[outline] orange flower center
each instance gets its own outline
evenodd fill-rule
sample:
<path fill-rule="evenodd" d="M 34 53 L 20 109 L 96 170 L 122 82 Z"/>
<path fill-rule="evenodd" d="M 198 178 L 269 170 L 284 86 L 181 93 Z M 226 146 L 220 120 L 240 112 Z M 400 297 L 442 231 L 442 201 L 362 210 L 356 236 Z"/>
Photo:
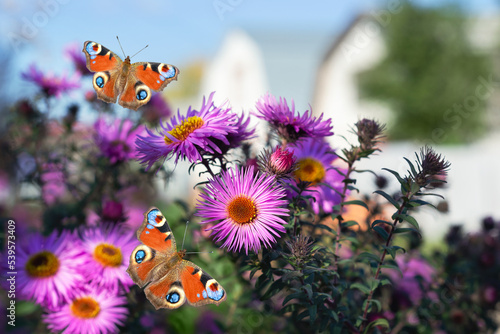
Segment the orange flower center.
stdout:
<path fill-rule="evenodd" d="M 100 313 L 100 308 L 99 304 L 96 300 L 91 297 L 83 297 L 75 299 L 72 303 L 70 307 L 71 311 L 74 316 L 81 318 L 94 318 Z"/>
<path fill-rule="evenodd" d="M 314 185 L 320 182 L 322 182 L 325 176 L 325 169 L 322 163 L 316 159 L 310 158 L 303 158 L 297 162 L 297 170 L 295 171 L 295 175 L 299 180 L 303 181 L 310 182 Z"/>
<path fill-rule="evenodd" d="M 57 273 L 60 265 L 58 258 L 52 253 L 48 251 L 43 251 L 32 255 L 26 263 L 25 268 L 29 276 L 39 278 L 52 276 Z"/>
<path fill-rule="evenodd" d="M 93 255 L 96 260 L 104 266 L 115 267 L 119 267 L 122 263 L 122 254 L 121 250 L 113 245 L 105 243 L 102 243 L 97 246 L 94 251 Z"/>
<path fill-rule="evenodd" d="M 245 196 L 241 195 L 232 200 L 227 207 L 228 216 L 234 221 L 239 224 L 245 224 L 250 223 L 254 220 L 257 215 L 257 210 L 255 205 L 253 201 L 249 198 Z"/>
<path fill-rule="evenodd" d="M 197 116 L 193 116 L 184 120 L 172 130 L 168 132 L 170 135 L 181 141 L 186 140 L 188 136 L 196 130 L 202 127 L 204 123 L 203 119 Z M 173 140 L 166 136 L 164 138 L 166 144 L 172 144 Z"/>

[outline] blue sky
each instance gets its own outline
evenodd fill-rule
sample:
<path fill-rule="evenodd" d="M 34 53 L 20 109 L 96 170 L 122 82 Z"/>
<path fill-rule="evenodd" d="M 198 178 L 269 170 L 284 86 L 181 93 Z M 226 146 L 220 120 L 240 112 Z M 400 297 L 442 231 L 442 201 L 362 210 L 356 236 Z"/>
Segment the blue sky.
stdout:
<path fill-rule="evenodd" d="M 160 61 L 180 66 L 192 60 L 202 58 L 210 59 L 217 50 L 226 32 L 233 28 L 241 28 L 254 31 L 309 32 L 329 32 L 333 35 L 339 34 L 358 13 L 387 9 L 386 0 L 364 0 L 342 1 L 320 0 L 311 2 L 301 1 L 230 0 L 182 1 L 148 0 L 143 1 L 69 0 L 44 0 L 30 1 L 0 0 L 0 16 L 1 52 L 8 52 L 14 55 L 13 72 L 18 72 L 34 61 L 44 70 L 52 70 L 57 73 L 71 69 L 71 65 L 65 60 L 62 50 L 70 41 L 82 44 L 86 40 L 97 41 L 121 55 L 115 36 L 119 35 L 126 53 L 131 55 L 149 43 L 148 47 L 134 61 Z M 460 4 L 468 11 L 481 14 L 498 10 L 499 0 L 460 0 Z M 452 1 L 414 0 L 418 4 L 430 5 L 446 3 Z M 35 32 L 27 39 L 22 33 L 31 27 Z M 15 46 L 14 39 L 21 42 Z"/>

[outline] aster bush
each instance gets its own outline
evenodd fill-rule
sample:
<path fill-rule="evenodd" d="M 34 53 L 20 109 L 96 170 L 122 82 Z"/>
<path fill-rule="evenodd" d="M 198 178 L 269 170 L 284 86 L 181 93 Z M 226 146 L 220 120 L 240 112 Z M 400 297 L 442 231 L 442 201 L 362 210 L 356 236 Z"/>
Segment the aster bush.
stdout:
<path fill-rule="evenodd" d="M 100 102 L 85 86 L 88 76 L 82 58 L 71 45 L 66 51 L 75 68 L 75 75 L 51 76 L 32 66 L 22 77 L 38 86 L 35 96 L 15 102 L 1 117 L 5 136 L 0 137 L 0 182 L 11 196 L 0 204 L 0 216 L 6 232 L 9 219 L 16 222 L 17 257 L 14 269 L 3 263 L 3 289 L 9 289 L 6 273 L 16 269 L 16 327 L 6 329 L 32 333 L 324 333 L 417 333 L 492 332 L 497 326 L 499 287 L 500 223 L 493 218 L 485 218 L 481 232 L 466 234 L 454 226 L 444 240 L 445 247 L 434 248 L 426 245 L 413 214 L 423 206 L 440 208 L 444 202 L 432 190 L 445 185 L 450 162 L 426 145 L 414 157 L 403 158 L 409 169 L 403 174 L 391 169 L 371 171 L 359 170 L 359 161 L 382 154 L 385 127 L 373 119 L 362 119 L 352 126 L 358 140 L 340 151 L 333 130 L 334 120 L 296 109 L 293 101 L 267 94 L 255 102 L 255 108 L 236 113 L 227 102 L 216 105 L 213 93 L 184 110 L 174 113 L 159 93 L 140 112 L 119 116 L 121 107 Z M 185 305 L 175 310 L 156 310 L 126 272 L 132 250 L 137 246 L 136 232 L 148 208 L 158 206 L 167 218 L 180 247 L 186 220 L 192 221 L 185 236 L 186 257 L 211 274 L 225 289 L 228 299 L 219 305 L 196 308 Z M 193 200 L 185 201 L 172 197 L 171 177 L 190 175 L 198 177 Z M 361 173 L 372 173 L 377 189 L 373 194 L 359 194 L 356 177 Z M 257 119 L 269 129 L 262 148 L 251 121 Z M 82 104 L 64 105 L 59 96 L 69 93 L 82 96 Z M 169 170 L 166 161 L 191 163 L 187 170 Z M 81 109 L 95 113 L 93 122 L 79 122 Z M 7 231 L 1 241 L 4 259 L 9 255 Z M 389 193 L 386 187 L 391 182 L 398 185 L 397 193 Z M 63 117 L 52 117 L 54 108 L 67 111 Z M 2 293 L 0 301 L 5 306 L 10 297 Z M 166 181 L 166 189 L 156 186 L 159 180 Z"/>

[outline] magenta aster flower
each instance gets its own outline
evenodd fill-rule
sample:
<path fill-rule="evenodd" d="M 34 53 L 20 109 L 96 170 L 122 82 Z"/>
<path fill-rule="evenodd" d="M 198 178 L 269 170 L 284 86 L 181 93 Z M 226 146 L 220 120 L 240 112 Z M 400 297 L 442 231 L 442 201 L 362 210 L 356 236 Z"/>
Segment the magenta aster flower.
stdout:
<path fill-rule="evenodd" d="M 161 129 L 158 135 L 147 129 L 148 136 L 139 136 L 136 143 L 141 163 L 147 164 L 147 170 L 157 161 L 172 155 L 176 156 L 175 162 L 177 163 L 180 158 L 184 160 L 186 159 L 193 163 L 201 161 L 203 152 L 214 153 L 221 153 L 221 150 L 213 140 L 219 140 L 226 145 L 230 145 L 227 136 L 230 133 L 234 133 L 238 130 L 234 123 L 236 115 L 230 112 L 230 108 L 224 108 L 224 106 L 216 107 L 212 101 L 214 93 L 212 93 L 207 100 L 203 99 L 202 107 L 199 112 L 189 107 L 185 116 L 181 115 L 179 111 L 166 125 L 161 124 Z"/>
<path fill-rule="evenodd" d="M 64 75 L 60 77 L 57 77 L 51 74 L 45 75 L 42 71 L 38 70 L 35 64 L 32 64 L 29 68 L 27 72 L 22 72 L 22 78 L 28 81 L 33 82 L 39 86 L 44 94 L 48 97 L 54 96 L 59 97 L 64 93 L 76 88 L 80 87 L 79 81 L 80 77 L 79 73 L 76 72 L 73 76 L 69 78 Z"/>
<path fill-rule="evenodd" d="M 91 73 L 87 68 L 86 63 L 86 59 L 81 50 L 81 47 L 79 43 L 69 43 L 65 48 L 64 52 L 67 58 L 68 58 L 72 61 L 74 65 L 76 70 L 82 75 L 92 75 L 92 71 Z"/>
<path fill-rule="evenodd" d="M 222 246 L 235 251 L 240 251 L 243 247 L 248 255 L 248 249 L 258 252 L 262 244 L 267 247 L 276 242 L 275 237 L 279 237 L 278 232 L 286 232 L 283 226 L 287 223 L 280 216 L 288 217 L 287 201 L 283 199 L 286 191 L 279 185 L 275 183 L 273 178 L 261 173 L 254 173 L 254 169 L 251 167 L 247 169 L 230 169 L 208 183 L 203 194 L 200 195 L 205 202 L 199 202 L 197 206 L 199 216 L 203 218 L 202 224 L 218 222 L 210 228 L 215 241 L 226 239 Z"/>
<path fill-rule="evenodd" d="M 65 177 L 61 164 L 55 163 L 47 163 L 43 165 L 43 172 L 40 177 L 42 184 L 42 196 L 46 204 L 52 205 L 61 199 L 66 192 Z"/>
<path fill-rule="evenodd" d="M 339 194 L 343 188 L 343 182 L 344 177 L 333 168 L 332 164 L 337 157 L 328 143 L 323 140 L 307 139 L 294 145 L 294 152 L 297 159 L 296 166 L 294 173 L 296 181 L 301 181 L 310 182 L 311 184 L 306 191 L 306 195 L 311 195 L 316 199 L 310 201 L 314 212 L 318 214 L 321 210 L 326 213 L 331 213 L 334 206 L 341 202 L 341 198 Z"/>
<path fill-rule="evenodd" d="M 257 102 L 256 107 L 258 111 L 255 115 L 260 118 L 266 120 L 279 137 L 290 143 L 296 142 L 302 138 L 318 138 L 333 135 L 331 121 L 331 119 L 323 121 L 323 114 L 318 118 L 309 115 L 309 110 L 305 112 L 302 116 L 297 112 L 296 114 L 293 99 L 291 110 L 285 98 L 280 98 L 278 102 L 274 96 L 269 94 L 264 96 Z"/>
<path fill-rule="evenodd" d="M 84 278 L 79 272 L 79 268 L 83 264 L 83 259 L 79 241 L 71 242 L 77 238 L 69 232 L 64 232 L 59 236 L 56 231 L 51 234 L 47 238 L 37 234 L 26 236 L 18 249 L 16 265 L 18 269 L 18 274 L 16 283 L 21 296 L 27 299 L 31 299 L 42 306 L 52 309 L 67 301 L 72 297 L 74 292 L 83 282 Z"/>
<path fill-rule="evenodd" d="M 109 292 L 108 290 L 97 288 L 89 288 L 80 292 L 66 304 L 57 310 L 44 315 L 43 320 L 47 325 L 48 329 L 54 332 L 62 332 L 62 334 L 83 333 L 96 334 L 119 333 L 118 326 L 122 326 L 129 312 L 126 307 L 127 301 L 124 296 L 118 296 Z"/>
<path fill-rule="evenodd" d="M 136 157 L 137 153 L 134 143 L 136 137 L 144 132 L 144 126 L 140 126 L 134 129 L 133 121 L 116 119 L 110 126 L 104 119 L 99 118 L 94 125 L 95 133 L 95 141 L 102 153 L 102 155 L 108 157 L 111 163 L 113 164 L 127 161 Z"/>
<path fill-rule="evenodd" d="M 116 226 L 106 225 L 103 227 L 97 228 L 97 227 L 84 230 L 82 234 L 82 247 L 84 251 L 84 257 L 85 261 L 82 270 L 86 279 L 94 285 L 116 292 L 122 287 L 128 292 L 130 286 L 134 284 L 126 271 L 129 264 L 129 256 L 133 250 L 138 244 L 133 231 L 126 231 Z"/>

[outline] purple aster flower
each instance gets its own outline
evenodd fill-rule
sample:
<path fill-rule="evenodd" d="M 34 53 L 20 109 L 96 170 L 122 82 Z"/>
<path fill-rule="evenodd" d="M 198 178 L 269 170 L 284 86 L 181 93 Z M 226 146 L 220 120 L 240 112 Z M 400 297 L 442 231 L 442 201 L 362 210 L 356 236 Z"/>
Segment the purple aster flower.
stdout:
<path fill-rule="evenodd" d="M 18 249 L 17 258 L 18 274 L 16 283 L 21 296 L 27 299 L 31 299 L 41 305 L 50 309 L 54 309 L 71 298 L 78 287 L 83 283 L 84 278 L 78 271 L 84 261 L 79 243 L 79 241 L 71 242 L 76 239 L 70 232 L 64 232 L 59 236 L 57 232 L 53 232 L 50 236 L 44 237 L 38 234 L 28 235 Z"/>
<path fill-rule="evenodd" d="M 129 262 L 129 255 L 138 244 L 133 231 L 127 231 L 122 229 L 117 226 L 107 225 L 103 227 L 97 228 L 97 227 L 84 230 L 82 234 L 82 247 L 84 251 L 84 256 L 85 262 L 82 271 L 87 279 L 92 284 L 112 291 L 117 292 L 121 286 L 128 292 L 130 288 L 134 283 L 126 272 Z"/>
<path fill-rule="evenodd" d="M 254 173 L 254 169 L 251 167 L 247 169 L 230 169 L 214 179 L 210 180 L 201 196 L 204 202 L 199 202 L 197 206 L 199 216 L 203 218 L 202 224 L 218 222 L 210 228 L 215 241 L 226 239 L 222 246 L 235 251 L 240 251 L 243 247 L 248 255 L 248 249 L 258 252 L 263 244 L 267 247 L 276 242 L 275 237 L 280 237 L 277 232 L 286 232 L 283 226 L 287 223 L 280 216 L 288 217 L 287 201 L 283 199 L 285 195 L 285 189 L 274 182 L 274 178 L 261 173 Z"/>
<path fill-rule="evenodd" d="M 212 101 L 214 93 L 212 93 L 207 100 L 203 99 L 202 107 L 199 112 L 189 107 L 185 116 L 181 115 L 179 111 L 165 126 L 160 122 L 161 128 L 158 135 L 147 129 L 148 136 L 138 136 L 136 143 L 139 154 L 140 162 L 147 165 L 147 170 L 157 161 L 172 155 L 176 156 L 175 160 L 176 164 L 180 158 L 184 160 L 186 159 L 193 163 L 198 162 L 202 160 L 202 153 L 206 152 L 211 153 L 221 153 L 221 150 L 213 140 L 219 140 L 226 145 L 230 145 L 227 136 L 230 133 L 236 133 L 237 128 L 234 124 L 236 115 L 230 112 L 230 108 L 225 108 L 224 106 L 216 107 Z"/>
<path fill-rule="evenodd" d="M 69 78 L 64 75 L 60 77 L 57 77 L 52 74 L 45 75 L 42 71 L 38 70 L 35 64 L 32 64 L 29 68 L 27 72 L 22 72 L 22 78 L 28 81 L 33 82 L 39 86 L 44 94 L 48 97 L 54 96 L 59 97 L 64 93 L 76 88 L 80 87 L 79 78 L 80 80 L 80 75 L 77 71 L 72 77 Z"/>
<path fill-rule="evenodd" d="M 81 48 L 80 44 L 76 43 L 69 43 L 65 48 L 64 52 L 67 57 L 68 58 L 72 61 L 74 65 L 76 70 L 82 75 L 92 75 L 92 71 L 91 73 L 87 68 L 86 63 L 86 59 L 81 50 Z"/>
<path fill-rule="evenodd" d="M 293 99 L 291 110 L 285 98 L 280 98 L 278 102 L 274 96 L 267 94 L 257 102 L 256 107 L 258 111 L 255 115 L 260 118 L 266 120 L 282 140 L 289 143 L 293 143 L 303 138 L 319 138 L 333 135 L 331 121 L 331 119 L 323 121 L 323 114 L 318 118 L 309 115 L 309 110 L 305 112 L 302 116 L 297 112 L 296 114 Z"/>
<path fill-rule="evenodd" d="M 134 129 L 133 121 L 116 119 L 110 126 L 104 119 L 99 118 L 94 125 L 95 133 L 95 141 L 102 153 L 102 155 L 108 157 L 111 163 L 113 164 L 127 161 L 136 157 L 137 153 L 134 143 L 136 137 L 143 133 L 144 129 L 142 125 Z"/>
<path fill-rule="evenodd" d="M 429 287 L 433 280 L 436 271 L 427 261 L 422 258 L 410 258 L 407 254 L 396 257 L 396 261 L 403 275 L 402 278 L 399 272 L 395 271 L 389 271 L 387 272 L 389 276 L 394 281 L 396 289 L 407 295 L 413 304 L 418 304 L 427 292 L 423 291 L 422 290 L 421 286 L 425 287 Z"/>
<path fill-rule="evenodd" d="M 57 310 L 44 315 L 43 320 L 47 325 L 48 329 L 54 332 L 62 332 L 62 334 L 79 333 L 105 334 L 119 332 L 118 326 L 122 326 L 129 312 L 126 307 L 127 301 L 124 296 L 118 296 L 104 289 L 90 287 L 85 290 L 81 291 L 66 304 Z"/>
<path fill-rule="evenodd" d="M 337 157 L 327 142 L 320 139 L 306 139 L 294 145 L 294 153 L 297 159 L 294 174 L 296 181 L 310 182 L 310 186 L 306 190 L 306 195 L 312 195 L 316 200 L 309 200 L 314 212 L 318 214 L 321 210 L 326 213 L 331 213 L 334 206 L 341 202 L 341 198 L 339 194 L 343 188 L 343 182 L 344 177 L 333 168 L 332 164 Z M 292 190 L 292 196 L 296 195 Z"/>
<path fill-rule="evenodd" d="M 66 191 L 65 180 L 62 164 L 54 163 L 47 163 L 43 165 L 43 172 L 40 177 L 43 185 L 42 188 L 42 196 L 46 204 L 52 205 L 62 198 Z"/>

